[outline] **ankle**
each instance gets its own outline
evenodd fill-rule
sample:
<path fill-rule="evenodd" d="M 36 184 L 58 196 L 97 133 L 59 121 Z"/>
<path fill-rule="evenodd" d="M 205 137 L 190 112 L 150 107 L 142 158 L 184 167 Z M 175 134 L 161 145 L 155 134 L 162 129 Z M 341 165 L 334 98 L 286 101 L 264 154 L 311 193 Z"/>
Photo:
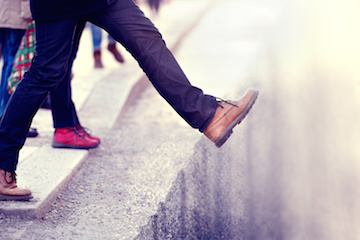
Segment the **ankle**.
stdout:
<path fill-rule="evenodd" d="M 13 184 L 16 184 L 16 175 L 15 171 L 8 171 L 1 169 L 0 170 L 0 183 L 5 186 L 9 186 Z"/>

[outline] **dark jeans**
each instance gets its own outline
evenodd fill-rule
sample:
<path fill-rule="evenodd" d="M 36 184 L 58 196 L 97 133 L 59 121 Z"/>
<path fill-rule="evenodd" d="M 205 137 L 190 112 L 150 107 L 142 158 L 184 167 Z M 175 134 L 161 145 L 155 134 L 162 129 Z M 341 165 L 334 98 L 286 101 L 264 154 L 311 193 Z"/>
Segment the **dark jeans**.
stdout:
<path fill-rule="evenodd" d="M 80 125 L 77 115 L 76 110 L 71 98 L 71 89 L 70 84 L 72 63 L 76 56 L 77 48 L 83 28 L 85 27 L 85 22 L 77 25 L 74 38 L 74 47 L 71 56 L 72 61 L 69 61 L 69 67 L 70 71 L 68 71 L 64 80 L 60 83 L 56 89 L 52 90 L 50 96 L 52 104 L 52 110 L 54 127 L 57 128 Z M 10 77 L 16 54 L 23 36 L 24 36 L 25 30 L 17 29 L 0 28 L 0 42 L 4 48 L 4 61 L 1 73 L 0 90 L 0 115 L 2 114 L 8 102 L 10 96 L 7 89 L 8 79 Z"/>
<path fill-rule="evenodd" d="M 77 114 L 75 106 L 72 100 L 71 86 L 71 82 L 72 68 L 73 62 L 76 57 L 81 36 L 86 23 L 85 21 L 78 21 L 75 28 L 72 47 L 70 55 L 70 59 L 68 62 L 67 70 L 65 74 L 65 77 L 55 89 L 50 91 L 50 96 L 53 121 L 54 128 L 72 127 L 80 124 Z"/>
<path fill-rule="evenodd" d="M 146 18 L 132 0 L 120 0 L 102 10 L 85 17 L 81 21 L 89 21 L 105 29 L 116 40 L 122 44 L 133 56 L 147 75 L 154 86 L 158 91 L 181 116 L 193 127 L 203 132 L 210 122 L 218 105 L 215 97 L 203 94 L 202 90 L 191 85 L 171 53 L 167 48 L 160 34 L 150 20 Z M 56 88 L 70 71 L 72 56 L 76 41 L 72 42 L 80 19 L 72 19 L 54 22 L 36 22 L 36 50 L 32 65 L 26 73 L 11 98 L 0 123 L 0 168 L 10 172 L 16 169 L 18 158 L 18 152 L 23 145 L 32 119 L 37 110 L 46 97 L 49 91 Z"/>

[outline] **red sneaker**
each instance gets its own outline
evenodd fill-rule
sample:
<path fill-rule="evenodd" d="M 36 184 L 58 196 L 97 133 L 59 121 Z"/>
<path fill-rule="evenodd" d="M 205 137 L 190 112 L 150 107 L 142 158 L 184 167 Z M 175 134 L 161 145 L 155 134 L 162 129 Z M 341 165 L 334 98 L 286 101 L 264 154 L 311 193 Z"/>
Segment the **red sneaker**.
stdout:
<path fill-rule="evenodd" d="M 55 131 L 52 144 L 52 147 L 57 148 L 63 148 L 84 149 L 88 149 L 97 147 L 100 143 L 100 141 L 96 139 L 89 138 L 88 134 L 84 134 L 84 132 L 83 131 L 79 131 L 77 127 L 67 127 L 63 128 L 57 128 Z"/>

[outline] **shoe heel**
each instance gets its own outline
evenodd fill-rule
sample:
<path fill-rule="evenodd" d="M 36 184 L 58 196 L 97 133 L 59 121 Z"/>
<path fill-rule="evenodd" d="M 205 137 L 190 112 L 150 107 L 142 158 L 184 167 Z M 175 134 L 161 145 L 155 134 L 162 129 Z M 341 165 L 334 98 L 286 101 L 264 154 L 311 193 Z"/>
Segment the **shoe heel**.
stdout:
<path fill-rule="evenodd" d="M 231 135 L 233 132 L 232 128 L 231 130 L 226 132 L 226 134 L 224 134 L 224 136 L 219 137 L 215 142 L 216 147 L 220 148 L 228 139 Z"/>

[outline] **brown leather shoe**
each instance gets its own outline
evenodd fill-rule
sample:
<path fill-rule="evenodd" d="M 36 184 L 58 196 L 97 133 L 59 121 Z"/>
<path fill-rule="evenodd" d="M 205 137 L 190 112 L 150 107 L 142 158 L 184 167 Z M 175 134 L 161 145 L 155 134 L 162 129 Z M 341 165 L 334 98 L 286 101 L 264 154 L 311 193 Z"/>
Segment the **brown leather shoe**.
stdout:
<path fill-rule="evenodd" d="M 0 201 L 9 200 L 26 201 L 32 198 L 34 198 L 33 197 L 30 190 L 25 188 L 21 188 L 17 187 L 16 180 L 15 172 L 10 172 L 0 169 Z"/>
<path fill-rule="evenodd" d="M 259 93 L 258 91 L 251 89 L 238 101 L 220 101 L 213 118 L 209 125 L 204 132 L 204 133 L 210 140 L 214 142 L 216 146 L 220 148 L 230 136 L 233 132 L 232 129 L 243 120 L 250 110 L 255 102 Z"/>

